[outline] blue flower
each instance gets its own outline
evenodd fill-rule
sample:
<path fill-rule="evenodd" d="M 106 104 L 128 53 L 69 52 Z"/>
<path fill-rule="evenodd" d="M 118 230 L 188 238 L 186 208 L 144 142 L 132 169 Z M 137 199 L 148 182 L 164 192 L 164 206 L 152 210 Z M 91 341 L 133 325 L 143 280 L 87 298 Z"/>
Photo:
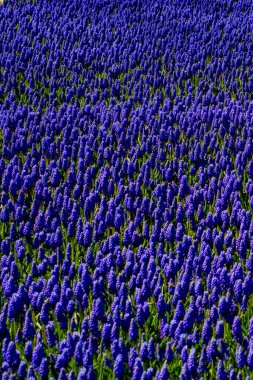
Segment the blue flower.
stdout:
<path fill-rule="evenodd" d="M 132 341 L 136 341 L 138 337 L 138 327 L 134 319 L 131 319 L 129 330 L 129 337 Z"/>
<path fill-rule="evenodd" d="M 113 369 L 115 374 L 116 378 L 121 379 L 123 377 L 124 371 L 124 362 L 122 354 L 118 354 L 115 360 Z"/>
<path fill-rule="evenodd" d="M 44 357 L 44 350 L 43 346 L 41 342 L 38 342 L 35 347 L 33 351 L 32 358 L 32 362 L 33 368 L 36 368 L 40 366 L 41 362 Z"/>
<path fill-rule="evenodd" d="M 33 325 L 32 314 L 31 316 L 31 311 L 28 309 L 25 315 L 25 320 L 23 329 L 23 333 L 24 337 L 28 340 L 34 338 L 36 331 L 35 333 L 35 329 Z"/>
<path fill-rule="evenodd" d="M 49 374 L 49 369 L 48 362 L 46 358 L 43 358 L 38 369 L 38 372 L 41 378 L 43 379 L 47 379 Z"/>
<path fill-rule="evenodd" d="M 235 340 L 241 341 L 242 337 L 242 330 L 241 321 L 240 317 L 236 316 L 233 321 L 232 328 L 232 333 Z"/>

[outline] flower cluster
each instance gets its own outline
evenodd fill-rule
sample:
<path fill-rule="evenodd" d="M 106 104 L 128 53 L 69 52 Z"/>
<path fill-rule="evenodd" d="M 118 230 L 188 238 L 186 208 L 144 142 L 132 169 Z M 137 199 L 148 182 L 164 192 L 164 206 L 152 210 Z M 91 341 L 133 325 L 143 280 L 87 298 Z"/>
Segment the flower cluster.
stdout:
<path fill-rule="evenodd" d="M 0 7 L 0 315 L 0 379 L 39 379 L 82 380 L 105 379 L 161 380 L 174 379 L 249 379 L 253 366 L 253 119 L 252 5 L 250 0 L 199 1 L 177 0 L 91 0 L 52 1 L 38 0 L 6 0 Z"/>

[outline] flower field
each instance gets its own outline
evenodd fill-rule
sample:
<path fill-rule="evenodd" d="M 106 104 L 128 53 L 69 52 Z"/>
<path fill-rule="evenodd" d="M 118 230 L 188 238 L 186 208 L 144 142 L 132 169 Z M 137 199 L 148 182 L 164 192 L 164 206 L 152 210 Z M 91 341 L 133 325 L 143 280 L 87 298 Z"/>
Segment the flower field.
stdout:
<path fill-rule="evenodd" d="M 51 0 L 5 0 L 0 6 L 0 379 L 121 380 L 213 380 L 253 380 L 253 52 L 253 5 L 251 0 Z"/>

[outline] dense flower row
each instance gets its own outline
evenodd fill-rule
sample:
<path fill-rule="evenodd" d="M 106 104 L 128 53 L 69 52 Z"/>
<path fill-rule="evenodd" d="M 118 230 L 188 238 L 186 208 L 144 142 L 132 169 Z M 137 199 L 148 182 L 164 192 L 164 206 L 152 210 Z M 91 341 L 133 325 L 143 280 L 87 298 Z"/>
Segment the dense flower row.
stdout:
<path fill-rule="evenodd" d="M 0 8 L 0 187 L 0 379 L 132 379 L 136 380 L 199 379 L 248 379 L 253 370 L 253 101 L 252 31 L 253 9 L 250 0 L 199 1 L 77 0 L 58 1 L 34 0 L 7 0 Z"/>

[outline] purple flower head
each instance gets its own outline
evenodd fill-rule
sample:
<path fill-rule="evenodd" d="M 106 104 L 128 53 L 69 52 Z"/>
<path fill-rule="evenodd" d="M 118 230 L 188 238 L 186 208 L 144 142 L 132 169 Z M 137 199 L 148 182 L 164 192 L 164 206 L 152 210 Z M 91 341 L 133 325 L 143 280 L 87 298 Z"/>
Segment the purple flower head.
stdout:
<path fill-rule="evenodd" d="M 235 340 L 241 341 L 242 337 L 242 330 L 241 321 L 240 317 L 236 316 L 233 321 L 232 328 L 232 333 Z"/>
<path fill-rule="evenodd" d="M 129 336 L 130 340 L 135 341 L 137 340 L 138 336 L 138 332 L 139 330 L 137 325 L 134 319 L 132 318 L 130 323 L 129 332 Z"/>
<path fill-rule="evenodd" d="M 26 364 L 24 361 L 21 361 L 18 369 L 17 374 L 19 378 L 25 378 L 27 373 Z"/>
<path fill-rule="evenodd" d="M 180 352 L 180 357 L 183 363 L 186 363 L 188 359 L 188 351 L 187 346 L 184 346 L 182 349 L 181 354 Z"/>
<path fill-rule="evenodd" d="M 47 379 L 49 374 L 49 369 L 48 362 L 46 358 L 43 358 L 40 364 L 38 371 L 39 374 L 42 379 Z"/>
<path fill-rule="evenodd" d="M 148 359 L 148 346 L 147 342 L 143 342 L 141 345 L 140 350 L 140 357 L 143 362 Z"/>
<path fill-rule="evenodd" d="M 158 376 L 158 380 L 165 380 L 169 378 L 169 373 L 168 368 L 166 363 L 165 363 L 159 372 L 159 375 L 155 377 L 157 378 Z"/>
<path fill-rule="evenodd" d="M 242 346 L 241 345 L 237 345 L 236 354 L 236 359 L 238 367 L 239 368 L 243 368 L 245 366 L 247 359 L 246 354 Z"/>
<path fill-rule="evenodd" d="M 140 358 L 137 357 L 135 360 L 132 373 L 132 378 L 133 380 L 137 380 L 140 379 L 143 373 L 143 368 L 142 363 L 140 359 Z"/>
<path fill-rule="evenodd" d="M 212 338 L 208 344 L 207 349 L 207 360 L 211 362 L 213 362 L 218 355 L 219 355 L 218 346 L 217 348 L 217 343 L 216 339 Z"/>
<path fill-rule="evenodd" d="M 27 374 L 27 378 L 32 380 L 36 380 L 36 376 L 35 373 L 33 366 L 29 366 Z"/>
<path fill-rule="evenodd" d="M 190 351 L 187 362 L 187 365 L 189 370 L 192 374 L 196 373 L 197 369 L 197 365 L 196 350 L 195 348 L 192 348 Z"/>
<path fill-rule="evenodd" d="M 14 342 L 10 341 L 8 345 L 8 347 L 6 351 L 6 361 L 12 370 L 15 371 L 18 369 L 20 362 L 20 357 L 19 353 L 16 349 Z"/>
<path fill-rule="evenodd" d="M 14 293 L 11 298 L 9 303 L 8 314 L 8 319 L 11 321 L 15 320 L 19 314 L 22 310 L 22 301 L 20 296 L 19 293 Z"/>
<path fill-rule="evenodd" d="M 223 321 L 218 321 L 216 325 L 216 338 L 218 339 L 222 339 L 224 334 L 224 325 Z"/>
<path fill-rule="evenodd" d="M 41 362 L 44 357 L 44 350 L 43 346 L 41 342 L 38 342 L 35 347 L 33 351 L 32 358 L 32 364 L 34 368 L 36 368 L 40 366 Z"/>
<path fill-rule="evenodd" d="M 32 318 L 31 311 L 28 309 L 25 315 L 25 321 L 23 329 L 23 333 L 24 337 L 28 340 L 28 339 L 32 339 L 35 335 L 35 327 L 34 329 Z"/>
<path fill-rule="evenodd" d="M 118 354 L 115 360 L 113 369 L 115 374 L 116 378 L 121 379 L 123 377 L 124 371 L 124 360 L 122 354 Z"/>
<path fill-rule="evenodd" d="M 219 360 L 217 368 L 217 372 L 216 377 L 217 375 L 217 380 L 228 380 L 228 377 L 225 369 L 223 364 L 221 360 Z"/>

